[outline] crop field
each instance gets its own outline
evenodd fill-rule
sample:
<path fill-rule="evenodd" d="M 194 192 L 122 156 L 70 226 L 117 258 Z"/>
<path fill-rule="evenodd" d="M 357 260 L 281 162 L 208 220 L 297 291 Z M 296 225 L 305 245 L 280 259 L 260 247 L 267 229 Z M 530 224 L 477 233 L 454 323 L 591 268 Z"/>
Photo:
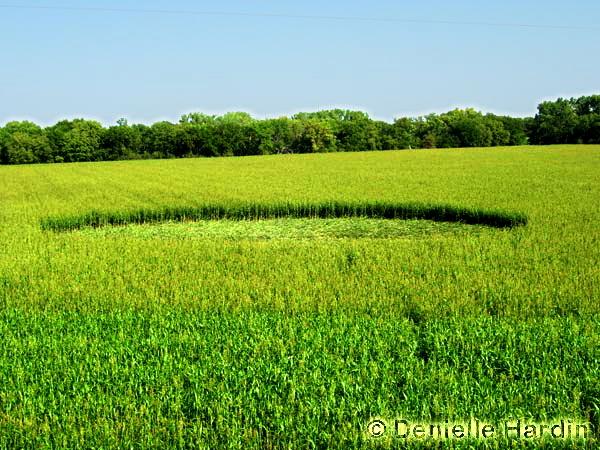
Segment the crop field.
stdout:
<path fill-rule="evenodd" d="M 564 146 L 371 152 L 62 164 L 0 167 L 0 448 L 481 448 L 598 448 L 600 433 L 600 146 Z M 422 424 L 428 430 L 476 421 L 496 427 L 491 436 L 403 436 L 401 424 Z M 563 422 L 581 425 L 581 433 L 553 437 L 552 425 Z M 501 429 L 518 420 L 536 430 L 527 436 Z"/>

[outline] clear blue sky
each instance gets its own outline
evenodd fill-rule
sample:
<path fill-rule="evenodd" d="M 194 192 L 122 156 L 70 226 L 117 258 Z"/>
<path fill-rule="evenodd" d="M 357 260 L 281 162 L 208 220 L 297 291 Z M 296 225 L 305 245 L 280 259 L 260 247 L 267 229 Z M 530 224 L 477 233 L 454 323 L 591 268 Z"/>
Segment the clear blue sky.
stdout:
<path fill-rule="evenodd" d="M 4 8 L 0 6 L 0 124 L 12 119 L 27 119 L 48 125 L 62 118 L 89 117 L 110 124 L 122 117 L 144 124 L 163 119 L 176 121 L 182 113 L 199 110 L 210 114 L 242 109 L 262 118 L 302 111 L 344 106 L 364 110 L 374 117 L 390 121 L 394 117 L 444 111 L 456 107 L 472 106 L 482 110 L 517 115 L 534 115 L 539 100 L 600 92 L 600 4 L 599 0 L 559 1 L 550 0 L 456 1 L 439 0 L 405 1 L 294 1 L 242 0 L 215 2 L 174 0 L 32 1 L 11 3 L 20 5 L 158 9 L 330 16 L 348 16 L 447 21 L 510 23 L 593 27 L 589 29 L 569 29 L 293 18 Z"/>

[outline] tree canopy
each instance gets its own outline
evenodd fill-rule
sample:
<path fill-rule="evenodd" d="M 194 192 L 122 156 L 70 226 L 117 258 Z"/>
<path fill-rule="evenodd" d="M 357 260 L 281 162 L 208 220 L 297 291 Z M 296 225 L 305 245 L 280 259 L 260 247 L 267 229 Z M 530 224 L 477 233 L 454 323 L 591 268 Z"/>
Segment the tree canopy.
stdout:
<path fill-rule="evenodd" d="M 120 119 L 115 125 L 105 128 L 98 122 L 84 119 L 64 120 L 45 128 L 28 121 L 6 123 L 0 130 L 0 164 L 9 164 L 118 160 L 127 159 L 262 155 L 266 154 L 362 151 L 419 148 L 481 147 L 535 144 L 600 144 L 600 95 L 540 102 L 536 117 L 521 118 L 482 113 L 471 108 L 457 109 L 441 114 L 431 114 L 415 118 L 401 117 L 391 123 L 372 119 L 366 112 L 340 109 L 298 113 L 292 116 L 259 120 L 244 112 L 230 112 L 220 116 L 194 112 L 182 116 L 178 123 L 163 121 L 151 125 L 131 124 L 125 119 Z"/>

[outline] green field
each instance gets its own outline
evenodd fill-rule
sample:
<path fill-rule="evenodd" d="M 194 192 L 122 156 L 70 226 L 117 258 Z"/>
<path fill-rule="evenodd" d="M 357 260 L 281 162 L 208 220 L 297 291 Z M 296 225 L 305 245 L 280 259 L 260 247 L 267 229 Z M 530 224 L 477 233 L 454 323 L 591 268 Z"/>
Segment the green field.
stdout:
<path fill-rule="evenodd" d="M 418 423 L 467 422 L 473 417 L 494 425 L 516 418 L 550 425 L 562 419 L 588 424 L 590 435 L 600 435 L 600 146 L 532 147 L 291 155 L 230 158 L 161 160 L 0 167 L 0 448 L 378 448 L 411 446 L 461 448 L 596 448 L 600 441 L 543 437 L 407 441 L 391 434 L 395 418 Z M 69 221 L 94 214 L 104 217 L 133 217 L 140 211 L 197 210 L 205 205 L 238 205 L 325 204 L 329 202 L 447 205 L 470 211 L 496 211 L 527 216 L 527 225 L 500 227 L 444 221 L 383 219 L 375 217 L 284 217 L 241 220 L 158 221 L 68 230 L 42 229 L 47 220 Z M 389 426 L 382 438 L 369 438 L 367 424 L 381 417 Z"/>

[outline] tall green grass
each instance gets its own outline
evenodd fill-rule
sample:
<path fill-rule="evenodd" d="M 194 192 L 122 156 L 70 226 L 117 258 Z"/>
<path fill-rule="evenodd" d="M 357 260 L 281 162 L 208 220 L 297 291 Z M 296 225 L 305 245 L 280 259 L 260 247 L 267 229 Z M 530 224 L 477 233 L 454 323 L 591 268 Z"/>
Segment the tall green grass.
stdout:
<path fill-rule="evenodd" d="M 530 322 L 518 322 L 487 317 L 440 319 L 416 324 L 399 315 L 361 314 L 356 315 L 242 311 L 236 314 L 172 309 L 152 313 L 128 312 L 81 314 L 76 312 L 32 313 L 14 310 L 0 311 L 0 376 L 3 414 L 0 418 L 0 448 L 175 448 L 219 449 L 224 448 L 407 448 L 402 439 L 380 442 L 367 439 L 366 430 L 370 417 L 403 418 L 412 421 L 479 418 L 497 425 L 511 416 L 526 419 L 549 420 L 559 417 L 592 422 L 600 392 L 597 378 L 600 323 L 567 318 L 551 318 Z M 585 448 L 585 442 L 509 441 L 502 439 L 455 442 L 454 448 Z M 428 448 L 451 448 L 450 443 L 430 442 Z"/>
<path fill-rule="evenodd" d="M 472 416 L 495 423 L 512 417 L 542 422 L 559 418 L 584 420 L 600 428 L 600 202 L 600 145 L 353 153 L 0 167 L 0 448 L 162 448 L 407 448 L 402 441 L 366 440 L 366 425 L 371 417 L 417 421 L 465 420 Z M 436 223 L 434 227 L 462 229 L 455 233 L 425 233 L 417 239 L 365 239 L 358 234 L 342 239 L 222 239 L 218 233 L 199 239 L 141 236 L 138 228 L 186 227 L 220 227 L 224 220 L 141 226 L 131 216 L 147 210 L 152 220 L 169 208 L 240 207 L 244 218 L 256 217 L 259 205 L 330 205 L 332 199 L 344 205 L 451 205 L 473 211 L 518 212 L 528 217 L 527 226 L 502 227 Z M 529 441 L 477 441 L 458 444 L 457 448 L 598 448 L 598 441 L 533 440 Z M 133 225 L 95 229 L 83 219 L 93 210 L 104 222 L 116 212 Z M 39 225 L 48 218 L 81 230 L 73 233 L 54 232 Z M 424 442 L 415 448 L 455 448 L 453 443 Z M 239 229 L 261 223 L 237 221 Z M 326 219 L 348 223 L 358 219 Z"/>
<path fill-rule="evenodd" d="M 367 202 L 332 201 L 330 202 L 244 203 L 219 203 L 182 207 L 169 207 L 158 209 L 141 209 L 130 211 L 102 212 L 94 211 L 72 216 L 60 216 L 44 218 L 41 222 L 42 229 L 56 231 L 68 231 L 88 226 L 95 227 L 118 225 L 153 223 L 171 221 L 210 220 L 248 220 L 286 218 L 329 218 L 360 217 L 403 220 L 415 219 L 483 225 L 500 228 L 520 226 L 528 223 L 525 213 L 459 207 L 450 205 L 415 203 Z"/>

